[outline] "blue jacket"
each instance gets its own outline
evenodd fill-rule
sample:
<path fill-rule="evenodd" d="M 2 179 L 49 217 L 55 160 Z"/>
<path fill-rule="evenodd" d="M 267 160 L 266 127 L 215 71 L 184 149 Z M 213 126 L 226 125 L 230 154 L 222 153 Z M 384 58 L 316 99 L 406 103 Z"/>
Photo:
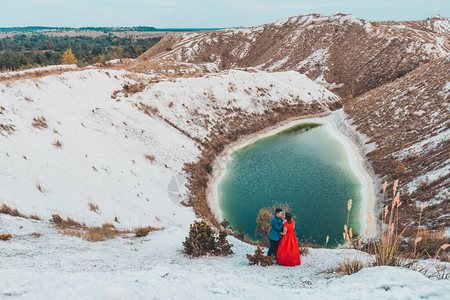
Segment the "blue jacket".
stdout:
<path fill-rule="evenodd" d="M 279 241 L 281 238 L 280 232 L 281 233 L 283 229 L 283 223 L 282 219 L 275 216 L 274 216 L 271 221 L 271 228 L 269 232 L 269 239 L 276 241 Z"/>

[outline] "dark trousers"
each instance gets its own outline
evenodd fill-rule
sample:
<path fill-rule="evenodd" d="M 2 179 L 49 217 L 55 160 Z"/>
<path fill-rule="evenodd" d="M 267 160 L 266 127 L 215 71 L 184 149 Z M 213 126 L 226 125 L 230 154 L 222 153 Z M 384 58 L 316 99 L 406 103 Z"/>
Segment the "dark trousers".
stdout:
<path fill-rule="evenodd" d="M 266 255 L 271 256 L 275 255 L 276 256 L 280 240 L 276 241 L 271 239 L 269 239 L 270 243 L 270 248 L 269 246 L 268 254 Z"/>

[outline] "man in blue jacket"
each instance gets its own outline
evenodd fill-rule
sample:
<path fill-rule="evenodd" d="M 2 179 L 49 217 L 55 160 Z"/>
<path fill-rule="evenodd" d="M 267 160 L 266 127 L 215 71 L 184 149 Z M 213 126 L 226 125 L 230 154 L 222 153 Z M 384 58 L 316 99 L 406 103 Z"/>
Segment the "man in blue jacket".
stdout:
<path fill-rule="evenodd" d="M 275 214 L 271 221 L 271 228 L 269 232 L 269 237 L 270 245 L 267 256 L 272 256 L 277 254 L 278 247 L 281 237 L 281 233 L 283 229 L 282 210 L 283 209 L 278 208 L 275 210 Z"/>

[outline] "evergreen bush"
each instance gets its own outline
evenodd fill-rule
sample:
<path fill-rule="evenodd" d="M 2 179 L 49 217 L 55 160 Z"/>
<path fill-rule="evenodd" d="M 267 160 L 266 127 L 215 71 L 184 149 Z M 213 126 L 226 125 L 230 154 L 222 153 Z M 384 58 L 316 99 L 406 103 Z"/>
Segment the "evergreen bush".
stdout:
<path fill-rule="evenodd" d="M 232 245 L 233 244 L 229 244 L 226 238 L 227 236 L 226 232 L 221 231 L 217 237 L 212 228 L 207 224 L 203 221 L 195 221 L 190 227 L 189 235 L 188 235 L 183 243 L 185 253 L 191 256 L 196 257 L 204 256 L 208 254 L 215 255 L 229 255 L 233 253 L 231 249 Z"/>

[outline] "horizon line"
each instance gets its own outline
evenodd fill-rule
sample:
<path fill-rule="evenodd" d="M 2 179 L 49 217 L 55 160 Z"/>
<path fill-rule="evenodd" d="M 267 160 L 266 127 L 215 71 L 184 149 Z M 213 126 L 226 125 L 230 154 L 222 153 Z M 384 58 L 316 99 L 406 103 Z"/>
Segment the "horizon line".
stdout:
<path fill-rule="evenodd" d="M 24 28 L 41 27 L 44 29 L 73 29 L 96 28 L 131 28 L 146 27 L 153 28 L 157 31 L 166 31 L 183 29 L 202 30 L 216 30 L 240 28 L 252 27 L 267 24 L 274 23 L 279 20 L 288 19 L 293 17 L 314 15 L 329 16 L 327 17 L 338 15 L 351 15 L 361 20 L 364 20 L 370 22 L 400 22 L 421 21 L 425 21 L 434 18 L 435 16 L 439 16 L 446 19 L 450 18 L 438 13 L 432 15 L 426 18 L 421 19 L 399 20 L 378 20 L 376 21 L 360 18 L 354 15 L 355 14 L 341 13 L 332 14 L 328 15 L 319 13 L 308 13 L 310 14 L 295 15 L 288 17 L 282 18 L 266 23 L 248 26 L 241 26 L 217 27 L 158 27 L 150 25 L 118 25 L 84 26 L 62 26 L 40 25 L 11 26 L 0 26 L 0 29 Z"/>

